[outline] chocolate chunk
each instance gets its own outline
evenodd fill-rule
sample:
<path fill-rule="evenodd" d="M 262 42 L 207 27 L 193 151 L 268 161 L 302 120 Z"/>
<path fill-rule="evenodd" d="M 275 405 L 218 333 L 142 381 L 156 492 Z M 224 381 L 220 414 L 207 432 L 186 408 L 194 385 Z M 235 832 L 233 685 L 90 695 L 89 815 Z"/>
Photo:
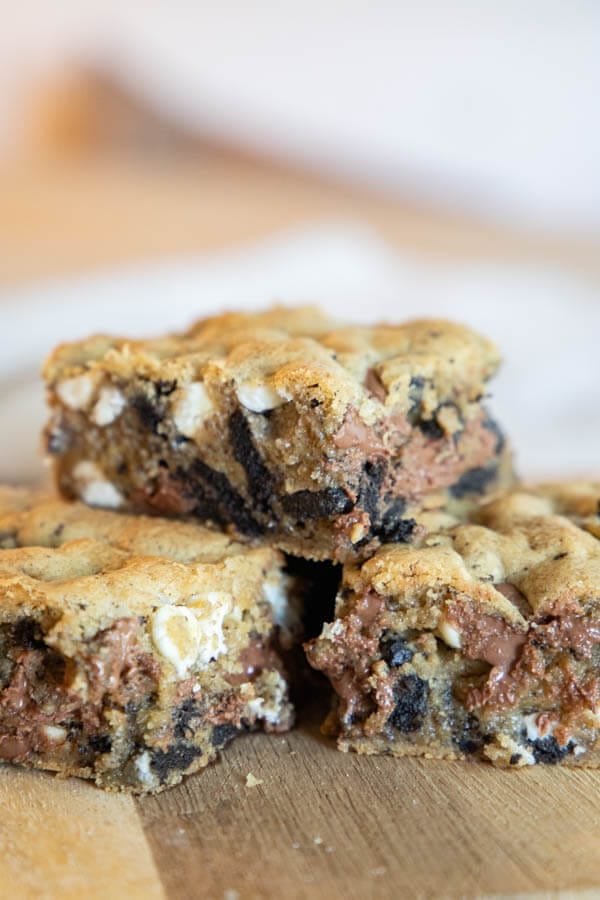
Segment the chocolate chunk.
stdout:
<path fill-rule="evenodd" d="M 320 491 L 301 490 L 281 497 L 281 503 L 285 512 L 297 521 L 302 521 L 307 519 L 328 518 L 349 512 L 353 507 L 353 503 L 345 491 L 341 488 L 330 488 Z"/>
<path fill-rule="evenodd" d="M 566 746 L 561 747 L 554 736 L 550 735 L 534 740 L 528 740 L 527 743 L 531 747 L 536 763 L 551 764 L 556 764 L 566 756 L 573 748 L 573 743 L 569 742 Z"/>
<path fill-rule="evenodd" d="M 211 744 L 216 748 L 220 748 L 222 747 L 244 730 L 229 723 L 215 725 L 210 738 Z"/>
<path fill-rule="evenodd" d="M 154 404 L 143 394 L 139 394 L 133 398 L 131 404 L 138 414 L 143 427 L 154 434 L 158 436 L 158 426 L 162 419 L 162 415 Z"/>
<path fill-rule="evenodd" d="M 494 482 L 497 476 L 497 468 L 495 464 L 491 466 L 475 467 L 465 472 L 458 481 L 453 484 L 449 489 L 451 495 L 455 498 L 459 499 L 471 494 L 481 494 Z"/>
<path fill-rule="evenodd" d="M 197 722 L 201 715 L 199 705 L 193 698 L 187 698 L 173 713 L 173 720 L 174 724 L 173 729 L 174 736 L 179 739 L 189 738 L 193 737 Z"/>
<path fill-rule="evenodd" d="M 165 783 L 170 773 L 174 770 L 186 770 L 196 758 L 202 755 L 202 750 L 194 746 L 182 744 L 173 744 L 165 751 L 158 749 L 152 751 L 150 765 L 162 784 Z"/>
<path fill-rule="evenodd" d="M 244 534 L 251 536 L 258 536 L 264 533 L 264 529 L 255 519 L 247 508 L 243 498 L 232 486 L 224 474 L 210 467 L 200 460 L 195 460 L 187 471 L 181 467 L 177 471 L 177 477 L 187 485 L 187 495 L 196 500 L 195 514 L 202 519 L 211 519 L 221 525 L 232 523 Z"/>
<path fill-rule="evenodd" d="M 383 658 L 388 665 L 393 668 L 399 667 L 406 663 L 411 661 L 414 655 L 414 651 L 405 639 L 391 635 L 385 635 L 381 643 L 381 650 Z"/>
<path fill-rule="evenodd" d="M 235 459 L 242 466 L 246 473 L 249 493 L 261 511 L 269 512 L 275 491 L 275 480 L 265 464 L 255 445 L 248 421 L 242 411 L 238 409 L 229 417 L 229 435 Z"/>
<path fill-rule="evenodd" d="M 512 754 L 509 761 L 510 765 L 517 765 L 521 759 L 521 754 L 517 753 L 513 753 L 515 754 Z"/>
<path fill-rule="evenodd" d="M 424 715 L 426 711 L 429 693 L 429 684 L 414 673 L 399 678 L 394 687 L 394 694 L 396 701 L 395 707 L 388 720 L 390 724 L 402 732 L 407 733 L 416 731 L 421 727 Z"/>
<path fill-rule="evenodd" d="M 505 437 L 498 423 L 489 416 L 482 422 L 483 427 L 495 435 L 496 437 L 495 453 L 500 454 L 504 448 L 506 443 Z"/>

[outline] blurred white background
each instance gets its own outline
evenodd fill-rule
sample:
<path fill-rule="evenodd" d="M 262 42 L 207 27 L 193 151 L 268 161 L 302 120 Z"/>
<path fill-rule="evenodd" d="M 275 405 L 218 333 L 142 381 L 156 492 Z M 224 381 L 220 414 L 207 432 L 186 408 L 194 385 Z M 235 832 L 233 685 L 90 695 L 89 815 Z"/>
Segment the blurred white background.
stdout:
<path fill-rule="evenodd" d="M 597 0 L 432 0 L 381 2 L 374 0 L 222 0 L 200 4 L 177 0 L 60 0 L 50 5 L 44 0 L 5 1 L 7 12 L 0 36 L 0 114 L 5 152 L 18 127 L 21 95 L 30 83 L 75 62 L 108 73 L 171 120 L 203 134 L 208 134 L 331 173 L 386 186 L 390 190 L 456 208 L 552 230 L 598 231 L 600 224 L 600 6 Z"/>
<path fill-rule="evenodd" d="M 466 322 L 495 338 L 507 360 L 493 391 L 492 406 L 512 437 L 520 470 L 528 478 L 600 474 L 600 402 L 600 2 L 596 0 L 420 0 L 416 2 L 364 0 L 221 0 L 211 3 L 153 0 L 25 0 L 6 8 L 0 37 L 0 419 L 3 440 L 0 479 L 37 479 L 42 471 L 37 436 L 45 415 L 38 368 L 53 344 L 100 329 L 139 335 L 184 327 L 191 319 L 230 307 L 263 306 L 272 301 L 321 303 L 334 314 L 359 320 L 439 315 Z"/>

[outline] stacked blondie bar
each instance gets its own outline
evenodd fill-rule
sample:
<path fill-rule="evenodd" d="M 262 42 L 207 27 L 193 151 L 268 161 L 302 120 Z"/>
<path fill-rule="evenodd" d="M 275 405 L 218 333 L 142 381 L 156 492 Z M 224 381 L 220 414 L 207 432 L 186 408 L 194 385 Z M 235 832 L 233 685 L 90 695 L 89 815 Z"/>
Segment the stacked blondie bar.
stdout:
<path fill-rule="evenodd" d="M 485 405 L 487 386 L 500 361 L 493 343 L 463 327 L 439 320 L 359 327 L 336 323 L 312 308 L 274 309 L 259 314 L 228 314 L 200 321 L 185 333 L 145 342 L 102 336 L 57 348 L 44 368 L 52 413 L 45 436 L 62 500 L 12 488 L 0 491 L 0 759 L 94 779 L 103 788 L 157 792 L 211 761 L 232 737 L 250 729 L 285 730 L 293 723 L 288 666 L 304 640 L 307 662 L 327 675 L 334 689 L 334 706 L 326 724 L 342 748 L 359 752 L 481 758 L 512 766 L 559 761 L 571 765 L 597 764 L 596 742 L 600 723 L 600 485 L 547 486 L 532 492 L 515 486 L 509 447 Z M 303 624 L 307 608 L 320 619 L 319 634 L 308 641 Z M 328 590 L 335 567 L 342 575 L 334 613 Z M 298 575 L 298 559 L 311 560 L 310 577 Z"/>

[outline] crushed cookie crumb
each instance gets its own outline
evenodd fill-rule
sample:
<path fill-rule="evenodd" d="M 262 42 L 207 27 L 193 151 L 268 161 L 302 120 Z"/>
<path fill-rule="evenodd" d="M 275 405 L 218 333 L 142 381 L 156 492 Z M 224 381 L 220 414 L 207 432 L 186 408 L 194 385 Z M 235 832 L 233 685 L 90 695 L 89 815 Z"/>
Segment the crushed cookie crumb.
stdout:
<path fill-rule="evenodd" d="M 246 788 L 252 788 L 257 786 L 263 784 L 263 780 L 257 778 L 251 773 L 246 774 Z"/>

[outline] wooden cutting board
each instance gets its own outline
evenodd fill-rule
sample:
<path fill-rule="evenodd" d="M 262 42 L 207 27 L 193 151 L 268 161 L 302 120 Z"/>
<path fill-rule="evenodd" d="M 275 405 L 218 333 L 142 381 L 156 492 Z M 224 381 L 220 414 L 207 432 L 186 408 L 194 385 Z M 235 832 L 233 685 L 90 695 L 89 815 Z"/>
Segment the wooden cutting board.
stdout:
<path fill-rule="evenodd" d="M 358 898 L 445 897 L 587 891 L 600 896 L 600 772 L 562 770 L 553 766 L 506 772 L 486 765 L 343 755 L 318 733 L 318 710 L 288 736 L 245 736 L 232 744 L 219 762 L 160 796 L 140 799 L 108 794 L 77 780 L 64 781 L 49 775 L 0 766 L 0 897 L 5 898 L 217 898 L 223 900 L 254 898 Z M 262 783 L 247 787 L 248 773 Z"/>

